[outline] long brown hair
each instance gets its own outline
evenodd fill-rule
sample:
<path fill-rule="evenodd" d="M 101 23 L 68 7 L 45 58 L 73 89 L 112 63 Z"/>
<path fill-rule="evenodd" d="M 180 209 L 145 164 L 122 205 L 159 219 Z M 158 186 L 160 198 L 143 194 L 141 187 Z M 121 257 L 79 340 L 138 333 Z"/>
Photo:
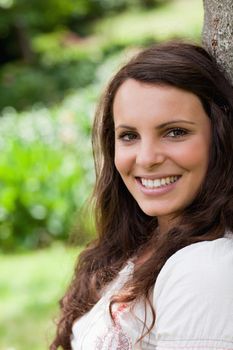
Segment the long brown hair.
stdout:
<path fill-rule="evenodd" d="M 151 47 L 139 53 L 114 76 L 103 97 L 96 114 L 93 129 L 93 147 L 96 170 L 96 181 L 93 197 L 95 211 L 96 229 L 98 238 L 87 247 L 80 256 L 74 274 L 73 279 L 65 295 L 61 301 L 61 316 L 57 326 L 56 338 L 49 349 L 54 350 L 60 346 L 65 350 L 71 350 L 70 339 L 73 321 L 80 317 L 93 307 L 100 297 L 100 290 L 114 278 L 129 258 L 138 255 L 150 244 L 150 256 L 143 264 L 136 266 L 132 278 L 117 296 L 113 298 L 112 302 L 132 302 L 143 296 L 149 303 L 149 297 L 151 290 L 162 267 L 168 258 L 178 250 L 192 243 L 204 240 L 212 240 L 223 236 L 226 230 L 233 231 L 233 211 L 232 207 L 233 189 L 233 104 L 232 100 L 233 92 L 232 87 L 211 56 L 201 47 L 183 43 L 168 43 Z M 207 114 L 211 121 L 212 129 L 212 140 L 208 170 L 203 184 L 195 199 L 183 212 L 178 226 L 173 228 L 163 236 L 156 234 L 157 219 L 144 214 L 125 186 L 114 165 L 114 140 L 113 103 L 117 90 L 126 79 L 134 79 L 141 82 L 151 84 L 160 84 L 174 86 L 193 93 L 199 97 Z M 151 305 L 153 317 L 153 323 L 149 326 L 148 331 L 152 328 L 155 321 L 155 311 Z"/>

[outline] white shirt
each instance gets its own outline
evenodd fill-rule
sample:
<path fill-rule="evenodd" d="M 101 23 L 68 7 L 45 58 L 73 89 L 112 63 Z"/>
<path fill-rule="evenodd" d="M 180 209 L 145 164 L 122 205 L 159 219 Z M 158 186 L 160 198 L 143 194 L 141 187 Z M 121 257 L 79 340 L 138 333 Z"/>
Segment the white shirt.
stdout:
<path fill-rule="evenodd" d="M 161 350 L 233 350 L 233 239 L 231 235 L 212 241 L 206 241 L 192 244 L 178 251 L 168 259 L 159 274 L 153 289 L 152 300 L 156 315 L 156 322 L 149 335 L 145 336 L 141 342 L 136 342 L 144 331 L 145 312 L 147 311 L 146 325 L 150 326 L 151 316 L 149 306 L 146 311 L 143 301 L 139 302 L 132 308 L 126 304 L 114 304 L 113 310 L 115 325 L 113 323 L 109 314 L 109 301 L 112 295 L 118 291 L 130 277 L 135 265 L 130 261 L 111 284 L 107 287 L 102 297 L 92 309 L 73 324 L 71 344 L 73 350 L 150 350 L 154 349 Z"/>

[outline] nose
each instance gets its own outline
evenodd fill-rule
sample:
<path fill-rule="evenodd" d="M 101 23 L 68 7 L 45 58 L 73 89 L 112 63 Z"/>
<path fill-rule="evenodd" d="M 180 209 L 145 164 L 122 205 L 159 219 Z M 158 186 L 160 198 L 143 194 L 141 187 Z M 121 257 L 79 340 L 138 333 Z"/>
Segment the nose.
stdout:
<path fill-rule="evenodd" d="M 151 168 L 156 165 L 162 164 L 165 160 L 166 156 L 165 152 L 161 144 L 145 140 L 146 141 L 141 141 L 138 150 L 136 160 L 137 165 L 138 165 L 144 168 Z"/>

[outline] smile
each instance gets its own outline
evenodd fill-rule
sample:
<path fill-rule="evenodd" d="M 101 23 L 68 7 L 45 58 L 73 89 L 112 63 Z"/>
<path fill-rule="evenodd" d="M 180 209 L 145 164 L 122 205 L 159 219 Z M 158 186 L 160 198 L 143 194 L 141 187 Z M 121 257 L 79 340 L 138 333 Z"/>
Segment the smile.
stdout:
<path fill-rule="evenodd" d="M 181 176 L 177 176 L 171 176 L 158 179 L 152 180 L 154 179 L 139 178 L 140 181 L 143 187 L 150 189 L 159 188 L 164 187 L 176 182 Z"/>

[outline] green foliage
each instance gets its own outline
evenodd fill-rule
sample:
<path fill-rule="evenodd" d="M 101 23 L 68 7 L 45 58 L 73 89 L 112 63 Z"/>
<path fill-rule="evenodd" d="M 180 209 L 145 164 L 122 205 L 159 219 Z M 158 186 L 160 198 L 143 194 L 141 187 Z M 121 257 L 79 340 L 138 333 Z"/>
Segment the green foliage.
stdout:
<path fill-rule="evenodd" d="M 42 34 L 35 36 L 32 42 L 34 51 L 39 55 L 41 64 L 45 66 L 49 66 L 60 63 L 65 64 L 69 62 L 94 61 L 98 62 L 103 60 L 102 42 L 99 38 L 95 36 L 91 36 L 87 38 L 83 38 L 74 33 L 63 29 L 55 32 L 50 33 Z"/>
<path fill-rule="evenodd" d="M 72 239 L 77 243 L 82 244 L 90 239 L 94 233 L 92 219 L 89 211 L 84 211 L 83 206 L 91 191 L 94 180 L 94 173 L 91 149 L 91 127 L 97 96 L 102 89 L 102 85 L 108 80 L 110 75 L 119 64 L 121 56 L 117 55 L 106 61 L 96 72 L 96 83 L 78 91 L 63 100 L 60 104 L 49 109 L 38 105 L 30 110 L 19 113 L 11 107 L 5 108 L 0 119 L 0 246 L 2 251 L 23 250 L 48 245 L 55 240 L 68 240 L 69 233 L 72 233 Z"/>
<path fill-rule="evenodd" d="M 147 10 L 143 10 L 135 6 L 132 11 L 125 11 L 117 15 L 112 13 L 104 19 L 92 21 L 88 28 L 90 35 L 86 37 L 81 36 L 76 28 L 68 29 L 61 20 L 58 27 L 46 32 L 35 32 L 30 37 L 31 48 L 34 54 L 34 60 L 29 66 L 21 62 L 4 65 L 0 71 L 0 110 L 6 106 L 12 106 L 19 111 L 35 103 L 42 102 L 48 105 L 58 101 L 66 94 L 75 89 L 86 86 L 95 79 L 95 73 L 99 66 L 114 53 L 118 53 L 127 47 L 144 46 L 154 42 L 176 38 L 188 38 L 196 41 L 200 39 L 202 16 L 202 0 L 189 1 L 183 0 L 166 2 L 160 7 Z M 111 1 L 104 5 L 94 0 L 92 5 L 110 7 Z M 80 1 L 78 6 L 88 6 L 93 2 L 84 2 Z M 83 8 L 80 13 L 86 13 Z"/>
<path fill-rule="evenodd" d="M 157 5 L 161 3 L 161 0 L 97 0 L 81 0 L 77 1 L 55 0 L 49 0 L 45 1 L 37 0 L 30 1 L 26 0 L 0 0 L 0 14 L 1 18 L 0 25 L 0 35 L 16 24 L 19 23 L 31 33 L 48 31 L 53 30 L 63 25 L 67 25 L 67 27 L 75 26 L 78 33 L 82 33 L 86 23 L 87 25 L 94 19 L 107 16 L 111 13 L 115 13 L 133 7 L 149 7 Z"/>
<path fill-rule="evenodd" d="M 0 82 L 1 86 L 0 97 L 0 110 L 7 106 L 12 106 L 18 110 L 22 110 L 33 104 L 43 102 L 43 104 L 50 105 L 59 101 L 64 98 L 64 94 L 85 86 L 93 80 L 98 63 L 91 59 L 73 62 L 73 61 L 65 63 L 55 64 L 48 66 L 40 67 L 35 67 L 27 65 L 17 64 L 9 64 L 5 66 L 0 74 Z"/>
<path fill-rule="evenodd" d="M 0 164 L 0 243 L 1 249 L 8 250 L 16 248 L 24 249 L 46 245 L 55 239 L 66 239 L 75 218 L 81 235 L 84 230 L 87 236 L 85 218 L 79 213 L 90 191 L 93 180 L 93 166 L 91 157 L 90 134 L 91 117 L 94 112 L 94 103 L 96 97 L 93 89 L 89 88 L 65 100 L 61 106 L 52 109 L 40 108 L 31 111 L 18 114 L 11 108 L 5 110 L 0 121 L 0 149 L 1 153 Z"/>
<path fill-rule="evenodd" d="M 54 101 L 57 97 L 57 93 L 56 82 L 52 76 L 47 75 L 44 71 L 20 64 L 9 64 L 2 69 L 0 78 L 2 87 L 0 95 L 1 95 L 0 104 L 0 109 L 2 109 L 6 106 L 13 106 L 19 110 L 39 101 L 50 102 Z"/>
<path fill-rule="evenodd" d="M 58 301 L 62 296 L 70 280 L 75 259 L 81 249 L 67 249 L 59 245 L 54 245 L 52 248 L 31 253 L 24 254 L 4 255 L 0 255 L 0 263 L 1 267 L 0 282 L 0 350 L 12 349 L 19 350 L 43 350 L 48 349 L 55 331 L 54 319 L 58 314 Z"/>
<path fill-rule="evenodd" d="M 74 12 L 78 10 L 77 1 L 53 0 L 49 0 L 45 1 L 35 0 L 31 1 L 23 0 L 0 0 L 0 6 L 1 24 L 0 29 L 6 29 L 18 23 L 22 23 L 25 28 L 30 32 L 34 32 L 37 30 L 47 30 L 51 29 L 59 23 L 64 23 Z"/>

